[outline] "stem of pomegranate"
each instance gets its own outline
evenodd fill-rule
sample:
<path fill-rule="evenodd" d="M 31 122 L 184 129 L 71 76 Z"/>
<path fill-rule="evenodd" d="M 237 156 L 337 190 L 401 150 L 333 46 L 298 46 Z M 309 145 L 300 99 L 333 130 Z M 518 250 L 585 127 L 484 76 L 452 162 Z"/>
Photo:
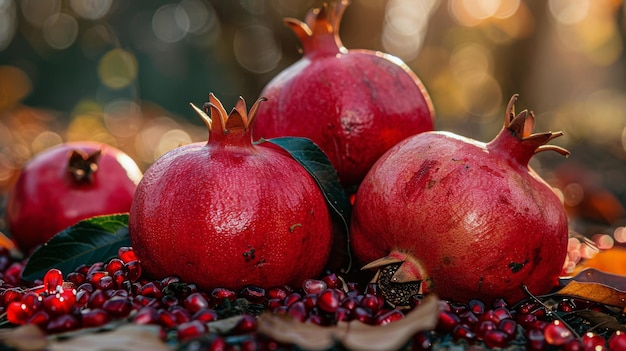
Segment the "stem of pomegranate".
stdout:
<path fill-rule="evenodd" d="M 522 285 L 523 290 L 534 300 L 543 306 L 546 310 L 546 314 L 552 316 L 561 322 L 565 326 L 570 330 L 576 339 L 581 339 L 581 336 L 564 320 L 557 314 L 556 313 L 552 313 L 549 306 L 546 305 L 546 304 L 533 294 L 531 293 L 526 285 Z"/>

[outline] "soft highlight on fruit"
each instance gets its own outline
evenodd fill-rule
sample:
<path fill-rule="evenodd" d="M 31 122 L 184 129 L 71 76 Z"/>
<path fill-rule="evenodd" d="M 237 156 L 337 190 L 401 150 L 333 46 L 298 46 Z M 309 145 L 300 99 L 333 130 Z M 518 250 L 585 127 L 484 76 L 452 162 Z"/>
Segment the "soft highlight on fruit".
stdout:
<path fill-rule="evenodd" d="M 8 197 L 8 202 L 6 210 L 7 224 L 13 239 L 24 253 L 28 253 L 38 246 L 44 243 L 54 235 L 81 220 L 100 215 L 129 212 L 136 187 L 142 177 L 142 173 L 138 166 L 126 153 L 109 145 L 96 142 L 82 141 L 64 143 L 45 150 L 29 161 L 22 170 Z"/>
<path fill-rule="evenodd" d="M 247 113 L 244 100 L 240 98 L 233 110 L 228 114 L 218 99 L 211 93 L 203 109 L 193 107 L 209 128 L 209 140 L 179 147 L 167 153 L 150 166 L 138 187 L 130 213 L 129 228 L 132 245 L 146 272 L 155 277 L 173 275 L 206 289 L 219 286 L 237 290 L 249 285 L 266 287 L 285 284 L 299 285 L 303 279 L 320 274 L 327 261 L 332 243 L 332 221 L 323 195 L 311 175 L 285 151 L 270 143 L 253 144 L 251 135 L 255 114 L 262 99 L 258 100 Z"/>
<path fill-rule="evenodd" d="M 285 19 L 285 23 L 292 29 L 300 41 L 304 51 L 303 57 L 280 73 L 266 85 L 261 94 L 269 100 L 258 109 L 257 118 L 259 122 L 253 134 L 255 139 L 285 136 L 302 136 L 313 140 L 328 156 L 338 173 L 343 186 L 350 190 L 356 187 L 376 160 L 387 150 L 406 137 L 433 129 L 434 110 L 427 92 L 421 81 L 409 67 L 397 57 L 377 51 L 346 49 L 339 38 L 339 24 L 349 1 L 339 0 L 325 3 L 323 7 L 314 9 L 307 14 L 306 22 L 291 18 Z"/>
<path fill-rule="evenodd" d="M 406 139 L 387 152 L 374 166 L 361 185 L 356 195 L 351 226 L 351 241 L 356 257 L 365 264 L 364 269 L 378 269 L 376 279 L 391 300 L 403 305 L 413 293 L 437 292 L 442 298 L 465 301 L 475 298 L 486 300 L 502 297 L 513 303 L 527 296 L 526 289 L 535 294 L 547 293 L 555 286 L 567 252 L 568 232 L 567 217 L 561 202 L 552 189 L 527 165 L 532 156 L 541 151 L 552 150 L 568 156 L 567 150 L 546 143 L 563 134 L 559 132 L 532 133 L 534 122 L 533 112 L 514 113 L 515 94 L 508 105 L 503 129 L 490 143 L 484 143 L 448 132 L 426 132 Z"/>

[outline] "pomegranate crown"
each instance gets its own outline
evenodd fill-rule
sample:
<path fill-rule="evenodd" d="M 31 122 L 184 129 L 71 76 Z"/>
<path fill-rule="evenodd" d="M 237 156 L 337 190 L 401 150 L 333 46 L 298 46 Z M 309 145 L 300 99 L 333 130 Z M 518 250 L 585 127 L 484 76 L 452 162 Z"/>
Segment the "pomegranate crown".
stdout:
<path fill-rule="evenodd" d="M 535 122 L 534 112 L 525 110 L 516 115 L 515 112 L 515 103 L 518 98 L 519 94 L 514 94 L 511 98 L 507 106 L 504 124 L 504 129 L 509 131 L 522 142 L 532 147 L 535 154 L 542 151 L 550 150 L 555 151 L 567 157 L 570 153 L 569 151 L 561 147 L 554 145 L 547 145 L 547 143 L 553 139 L 563 135 L 562 131 L 552 132 L 533 133 Z"/>
<path fill-rule="evenodd" d="M 350 0 L 333 0 L 330 2 L 325 2 L 321 8 L 312 8 L 307 14 L 304 22 L 294 18 L 285 18 L 284 23 L 290 27 L 304 46 L 305 53 L 315 49 L 323 51 L 322 47 L 337 51 L 338 48 L 342 52 L 346 50 L 343 46 L 338 36 L 339 28 L 341 20 L 346 8 L 350 3 Z M 333 45 L 326 45 L 316 42 L 315 38 L 331 38 Z"/>
<path fill-rule="evenodd" d="M 67 171 L 75 182 L 80 183 L 92 183 L 94 180 L 94 173 L 98 171 L 98 163 L 99 159 L 102 154 L 102 150 L 99 149 L 91 153 L 84 152 L 75 148 L 69 153 L 68 160 Z"/>
<path fill-rule="evenodd" d="M 240 96 L 235 106 L 228 114 L 220 101 L 214 94 L 210 92 L 209 97 L 209 101 L 204 104 L 202 110 L 192 103 L 189 104 L 201 118 L 207 127 L 211 135 L 215 136 L 233 134 L 248 134 L 256 113 L 261 102 L 268 99 L 261 97 L 254 103 L 249 112 L 247 110 L 245 100 Z"/>

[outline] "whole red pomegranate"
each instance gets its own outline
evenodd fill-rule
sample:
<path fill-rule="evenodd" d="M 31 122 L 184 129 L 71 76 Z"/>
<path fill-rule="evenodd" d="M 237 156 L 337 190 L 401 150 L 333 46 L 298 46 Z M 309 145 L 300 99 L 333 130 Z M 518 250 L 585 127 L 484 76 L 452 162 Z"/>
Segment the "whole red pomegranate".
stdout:
<path fill-rule="evenodd" d="M 380 268 L 376 278 L 391 299 L 402 305 L 412 293 L 436 291 L 441 297 L 461 301 L 477 298 L 487 302 L 494 298 L 504 298 L 511 303 L 527 296 L 523 286 L 536 295 L 546 293 L 555 286 L 567 252 L 568 226 L 564 207 L 555 193 L 527 164 L 536 152 L 553 150 L 568 156 L 567 151 L 559 147 L 545 144 L 562 132 L 533 133 L 534 115 L 526 111 L 514 115 L 515 94 L 508 105 L 503 129 L 490 143 L 484 143 L 447 132 L 427 132 L 406 139 L 387 152 L 374 166 L 362 183 L 356 195 L 351 226 L 351 241 L 355 254 L 361 262 L 370 262 L 363 269 Z"/>
<path fill-rule="evenodd" d="M 131 242 L 145 271 L 152 276 L 161 277 L 175 275 L 206 289 L 225 287 L 236 290 L 251 284 L 266 287 L 285 284 L 299 285 L 304 279 L 317 275 L 324 269 L 332 243 L 332 221 L 323 194 L 310 174 L 294 159 L 283 150 L 270 143 L 253 144 L 251 136 L 252 123 L 261 99 L 256 102 L 248 115 L 242 98 L 228 115 L 220 103 L 212 93 L 203 111 L 193 106 L 209 128 L 209 141 L 205 143 L 194 143 L 177 148 L 164 155 L 149 167 L 138 187 L 130 213 L 129 224 Z"/>
<path fill-rule="evenodd" d="M 254 139 L 284 136 L 300 136 L 310 138 L 325 152 L 338 172 L 342 185 L 349 190 L 356 187 L 376 160 L 387 150 L 406 137 L 433 129 L 433 108 L 427 91 L 416 75 L 398 58 L 388 54 L 369 50 L 349 50 L 344 47 L 338 35 L 340 20 L 349 1 L 339 0 L 310 11 L 307 16 L 306 23 L 290 18 L 285 19 L 303 45 L 304 56 L 270 81 L 260 94 L 269 101 L 261 106 L 257 115 L 258 125 L 253 133 Z"/>
<path fill-rule="evenodd" d="M 20 249 L 26 253 L 45 242 L 57 233 L 81 220 L 99 215 L 129 212 L 136 187 L 142 177 L 142 173 L 138 166 L 127 154 L 116 148 L 99 142 L 80 141 L 64 143 L 47 149 L 33 157 L 23 168 L 8 197 L 6 216 L 9 231 Z"/>

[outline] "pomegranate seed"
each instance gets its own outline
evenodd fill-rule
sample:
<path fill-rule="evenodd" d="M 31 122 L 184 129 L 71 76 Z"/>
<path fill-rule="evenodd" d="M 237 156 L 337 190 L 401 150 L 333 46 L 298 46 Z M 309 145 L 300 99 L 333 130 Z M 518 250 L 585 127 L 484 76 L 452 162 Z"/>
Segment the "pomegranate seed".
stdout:
<path fill-rule="evenodd" d="M 3 278 L 6 284 L 13 286 L 21 285 L 22 281 L 21 276 L 22 278 L 23 265 L 18 262 L 13 262 L 4 272 L 4 276 Z"/>
<path fill-rule="evenodd" d="M 73 283 L 75 286 L 79 286 L 84 283 L 85 283 L 86 279 L 85 275 L 82 274 L 77 272 L 72 272 L 67 275 L 67 279 L 68 281 Z"/>
<path fill-rule="evenodd" d="M 50 315 L 44 310 L 40 310 L 36 312 L 25 322 L 28 324 L 32 324 L 37 325 L 43 328 L 49 323 L 50 319 Z"/>
<path fill-rule="evenodd" d="M 494 309 L 503 308 L 507 308 L 508 306 L 507 302 L 502 298 L 497 298 L 492 301 L 491 308 Z"/>
<path fill-rule="evenodd" d="M 562 348 L 563 351 L 583 351 L 583 345 L 581 341 L 577 339 L 573 339 L 564 345 Z M 616 350 L 621 350 L 623 349 L 615 348 L 616 349 L 611 348 L 611 349 Z"/>
<path fill-rule="evenodd" d="M 178 340 L 184 341 L 198 337 L 209 331 L 207 325 L 199 321 L 190 321 L 181 324 L 176 327 L 176 331 Z"/>
<path fill-rule="evenodd" d="M 247 286 L 238 294 L 243 298 L 247 299 L 250 303 L 259 304 L 263 304 L 266 299 L 265 293 L 265 289 L 257 286 Z"/>
<path fill-rule="evenodd" d="M 365 292 L 367 294 L 372 294 L 376 296 L 382 296 L 382 292 L 379 285 L 376 283 L 368 283 L 366 287 Z"/>
<path fill-rule="evenodd" d="M 515 319 L 518 323 L 520 325 L 525 328 L 528 328 L 533 325 L 537 321 L 537 317 L 531 314 L 518 314 L 515 318 Z"/>
<path fill-rule="evenodd" d="M 285 299 L 288 295 L 288 291 L 283 287 L 270 287 L 267 291 L 267 295 L 268 299 L 277 299 L 281 301 Z"/>
<path fill-rule="evenodd" d="M 497 329 L 497 325 L 492 321 L 488 320 L 483 320 L 485 321 L 479 321 L 475 326 L 473 330 L 477 335 L 480 339 L 484 336 L 487 331 L 495 330 Z"/>
<path fill-rule="evenodd" d="M 498 329 L 508 334 L 509 338 L 513 338 L 517 332 L 517 328 L 518 324 L 515 320 L 511 319 L 505 319 L 501 320 L 498 326 Z"/>
<path fill-rule="evenodd" d="M 153 307 L 157 307 L 159 306 L 159 302 L 156 298 L 143 296 L 142 295 L 138 295 L 133 298 L 133 305 L 139 307 L 144 307 L 148 306 Z"/>
<path fill-rule="evenodd" d="M 582 339 L 583 347 L 586 350 L 598 350 L 604 348 L 606 345 L 605 339 L 599 335 L 591 332 L 587 332 L 587 333 L 583 335 Z"/>
<path fill-rule="evenodd" d="M 334 317 L 335 321 L 339 322 L 340 321 L 350 321 L 352 318 L 352 314 L 351 310 L 348 309 L 343 307 L 338 307 L 336 311 L 335 312 Z"/>
<path fill-rule="evenodd" d="M 164 287 L 167 286 L 172 283 L 177 283 L 181 282 L 180 278 L 176 276 L 169 276 L 165 278 L 164 277 L 161 281 L 161 285 Z"/>
<path fill-rule="evenodd" d="M 179 299 L 176 297 L 172 295 L 164 295 L 161 299 L 160 301 L 163 306 L 170 307 L 174 306 L 179 304 Z"/>
<path fill-rule="evenodd" d="M 609 339 L 608 342 L 609 349 L 614 350 L 626 350 L 626 333 L 618 330 L 619 331 L 614 332 Z"/>
<path fill-rule="evenodd" d="M 76 294 L 76 301 L 75 305 L 79 308 L 81 308 L 86 305 L 89 299 L 91 293 L 87 291 L 83 290 L 79 290 Z"/>
<path fill-rule="evenodd" d="M 138 294 L 145 296 L 152 297 L 159 299 L 163 296 L 162 289 L 159 282 L 153 281 L 152 282 L 148 282 L 147 284 L 141 286 L 138 290 Z"/>
<path fill-rule="evenodd" d="M 445 311 L 441 311 L 439 315 L 438 323 L 436 328 L 446 333 L 452 332 L 456 325 L 460 324 L 460 318 L 452 312 Z"/>
<path fill-rule="evenodd" d="M 227 299 L 231 301 L 231 302 L 235 300 L 237 296 L 237 294 L 233 291 L 229 289 L 225 288 L 216 288 L 212 290 L 211 295 L 212 300 L 214 304 L 219 305 L 223 304 Z"/>
<path fill-rule="evenodd" d="M 115 283 L 112 277 L 105 272 L 107 274 L 105 275 L 95 274 L 100 277 L 94 282 L 93 280 L 92 283 L 94 284 L 95 288 L 105 290 L 114 289 L 115 287 Z"/>
<path fill-rule="evenodd" d="M 196 292 L 189 295 L 184 301 L 184 307 L 192 313 L 195 313 L 200 310 L 210 308 L 209 303 L 205 297 L 200 292 Z"/>
<path fill-rule="evenodd" d="M 573 312 L 575 309 L 576 311 L 576 303 L 571 299 L 563 299 L 558 305 L 557 307 L 559 311 L 566 312 Z"/>
<path fill-rule="evenodd" d="M 257 319 L 253 316 L 249 314 L 243 314 L 240 320 L 238 321 L 233 329 L 233 334 L 238 335 L 249 333 L 255 331 L 257 327 Z"/>
<path fill-rule="evenodd" d="M 36 293 L 31 291 L 28 291 L 30 292 L 26 292 L 21 298 L 20 301 L 25 307 L 29 312 L 33 313 L 38 310 L 42 307 L 42 302 L 43 298 Z"/>
<path fill-rule="evenodd" d="M 469 341 L 467 342 L 472 342 L 476 340 L 476 334 L 472 331 L 466 326 L 460 324 L 455 326 L 452 332 L 452 335 L 455 340 L 463 339 Z"/>
<path fill-rule="evenodd" d="M 543 331 L 539 329 L 532 329 L 528 331 L 527 336 L 527 346 L 532 350 L 542 350 L 546 347 L 546 343 Z"/>
<path fill-rule="evenodd" d="M 322 316 L 316 314 L 312 314 L 307 317 L 306 322 L 316 325 L 324 325 L 325 323 L 324 318 L 323 320 Z"/>
<path fill-rule="evenodd" d="M 87 303 L 87 306 L 92 309 L 97 308 L 101 308 L 104 303 L 108 298 L 104 293 L 102 290 L 94 290 L 96 291 L 92 292 Z"/>
<path fill-rule="evenodd" d="M 97 262 L 90 265 L 86 274 L 85 274 L 88 279 L 96 272 L 100 271 L 104 271 L 104 263 L 102 262 Z"/>
<path fill-rule="evenodd" d="M 570 330 L 559 321 L 556 320 L 549 324 L 548 324 L 544 330 L 544 336 L 547 343 L 551 345 L 560 346 L 565 344 L 574 338 L 574 336 Z"/>
<path fill-rule="evenodd" d="M 155 307 L 148 306 L 143 308 L 139 309 L 133 318 L 133 323 L 138 324 L 158 324 L 158 312 Z"/>
<path fill-rule="evenodd" d="M 14 301 L 20 301 L 24 293 L 15 289 L 8 289 L 4 291 L 3 296 L 3 306 L 7 306 L 10 303 Z"/>
<path fill-rule="evenodd" d="M 324 290 L 328 288 L 328 287 L 327 283 L 321 280 L 313 279 L 307 279 L 303 282 L 302 287 L 303 289 L 306 294 L 318 294 Z"/>
<path fill-rule="evenodd" d="M 413 349 L 414 351 L 425 350 L 430 350 L 432 346 L 432 342 L 429 336 L 424 332 L 420 332 L 415 334 L 412 341 L 413 345 Z"/>
<path fill-rule="evenodd" d="M 300 322 L 304 322 L 307 318 L 307 313 L 306 308 L 303 302 L 301 301 L 297 301 L 295 302 L 289 306 L 287 312 L 291 317 Z"/>
<path fill-rule="evenodd" d="M 127 272 L 126 276 L 131 282 L 135 282 L 141 277 L 142 273 L 142 269 L 140 263 L 136 260 L 132 260 L 125 263 L 125 268 Z"/>
<path fill-rule="evenodd" d="M 278 307 L 281 306 L 283 306 L 282 300 L 278 299 L 268 299 L 266 303 L 268 309 L 273 310 Z"/>
<path fill-rule="evenodd" d="M 202 322 L 209 322 L 214 321 L 218 319 L 218 315 L 216 311 L 212 309 L 208 309 L 204 308 L 206 309 L 201 309 L 196 312 L 196 313 L 192 315 L 192 320 L 198 320 Z"/>
<path fill-rule="evenodd" d="M 486 345 L 490 348 L 496 348 L 496 347 L 500 348 L 505 347 L 508 343 L 508 339 L 509 335 L 502 331 L 494 329 L 495 330 L 486 330 L 482 338 Z"/>
<path fill-rule="evenodd" d="M 376 313 L 382 307 L 382 303 L 381 305 L 379 299 L 377 296 L 370 294 L 365 294 L 362 298 L 360 302 L 360 306 L 366 307 L 372 310 L 373 313 Z"/>
<path fill-rule="evenodd" d="M 25 323 L 31 315 L 31 311 L 26 308 L 25 304 L 17 301 L 12 301 L 14 302 L 9 303 L 6 309 L 7 319 L 10 322 L 14 324 L 20 325 Z"/>
<path fill-rule="evenodd" d="M 77 291 L 82 291 L 93 292 L 95 289 L 93 285 L 89 282 L 87 282 L 78 286 Z"/>
<path fill-rule="evenodd" d="M 100 308 L 94 309 L 88 309 L 81 311 L 81 318 L 83 327 L 99 327 L 104 325 L 108 323 L 112 320 L 111 315 L 106 311 Z"/>
<path fill-rule="evenodd" d="M 61 287 L 59 291 L 53 295 L 46 296 L 43 300 L 43 308 L 51 315 L 56 315 L 67 314 L 74 307 L 76 300 L 76 294 L 74 290 L 63 290 Z"/>
<path fill-rule="evenodd" d="M 114 285 L 118 288 L 123 288 L 127 290 L 131 290 L 129 288 L 131 283 L 130 280 L 128 280 L 126 272 L 122 270 L 118 270 L 113 273 L 112 276 L 114 283 Z"/>
<path fill-rule="evenodd" d="M 317 304 L 319 308 L 325 312 L 334 313 L 339 306 L 341 301 L 338 294 L 336 289 L 326 289 L 319 294 Z"/>
<path fill-rule="evenodd" d="M 124 269 L 125 263 L 125 262 L 118 258 L 113 258 L 106 264 L 105 269 L 111 277 L 114 273 L 123 269 Z"/>
<path fill-rule="evenodd" d="M 449 304 L 451 312 L 457 315 L 460 315 L 465 312 L 468 311 L 468 306 L 464 304 L 458 303 L 453 303 Z"/>
<path fill-rule="evenodd" d="M 379 315 L 376 319 L 376 320 L 375 324 L 380 325 L 385 325 L 398 320 L 403 319 L 404 315 L 400 310 L 394 309 Z"/>
<path fill-rule="evenodd" d="M 349 311 L 353 311 L 359 304 L 359 300 L 355 297 L 348 297 L 341 301 L 341 307 L 343 307 L 349 310 Z"/>
<path fill-rule="evenodd" d="M 114 318 L 122 318 L 127 317 L 130 313 L 132 309 L 132 303 L 129 298 L 125 297 L 114 296 L 108 300 L 103 303 L 102 308 L 110 314 Z"/>
<path fill-rule="evenodd" d="M 283 304 L 288 307 L 292 305 L 292 304 L 296 302 L 301 301 L 302 297 L 302 296 L 300 293 L 294 292 L 292 293 L 291 293 L 284 299 Z"/>
<path fill-rule="evenodd" d="M 485 311 L 485 306 L 483 302 L 479 300 L 473 300 L 469 301 L 468 305 L 470 309 L 474 314 L 478 316 L 483 314 Z"/>
<path fill-rule="evenodd" d="M 354 319 L 358 320 L 363 323 L 366 324 L 372 324 L 373 317 L 371 312 L 368 308 L 360 306 L 357 306 L 354 311 L 353 314 Z"/>
<path fill-rule="evenodd" d="M 174 314 L 168 310 L 159 310 L 158 320 L 159 324 L 165 328 L 170 329 L 176 327 L 178 323 Z"/>
<path fill-rule="evenodd" d="M 173 307 L 169 309 L 176 318 L 177 323 L 180 324 L 185 323 L 191 321 L 191 315 L 189 311 L 183 307 L 179 306 L 171 306 Z"/>
<path fill-rule="evenodd" d="M 473 327 L 478 321 L 478 317 L 470 310 L 467 311 L 459 315 L 462 324 L 464 324 L 470 327 Z"/>
<path fill-rule="evenodd" d="M 125 263 L 138 260 L 136 256 L 132 247 L 120 247 L 118 250 L 118 257 Z"/>
<path fill-rule="evenodd" d="M 504 319 L 508 319 L 512 318 L 510 311 L 506 308 L 504 307 L 500 307 L 493 310 L 493 314 L 497 317 L 498 321 L 498 322 Z"/>
<path fill-rule="evenodd" d="M 341 279 L 335 274 L 337 273 L 330 273 L 322 278 L 322 281 L 326 283 L 328 288 L 338 288 L 336 289 L 342 288 L 343 283 Z M 349 287 L 348 290 L 350 290 Z M 356 289 L 351 289 L 354 290 Z"/>
<path fill-rule="evenodd" d="M 212 341 L 208 351 L 223 351 L 227 350 L 227 345 L 225 339 L 219 336 Z"/>
<path fill-rule="evenodd" d="M 76 317 L 70 314 L 63 314 L 53 319 L 47 324 L 46 328 L 48 332 L 53 333 L 57 333 L 64 332 L 76 329 L 80 327 L 80 323 Z"/>
<path fill-rule="evenodd" d="M 301 301 L 303 302 L 305 307 L 307 311 L 311 311 L 317 304 L 317 299 L 318 295 L 316 294 L 308 294 L 304 296 Z"/>

